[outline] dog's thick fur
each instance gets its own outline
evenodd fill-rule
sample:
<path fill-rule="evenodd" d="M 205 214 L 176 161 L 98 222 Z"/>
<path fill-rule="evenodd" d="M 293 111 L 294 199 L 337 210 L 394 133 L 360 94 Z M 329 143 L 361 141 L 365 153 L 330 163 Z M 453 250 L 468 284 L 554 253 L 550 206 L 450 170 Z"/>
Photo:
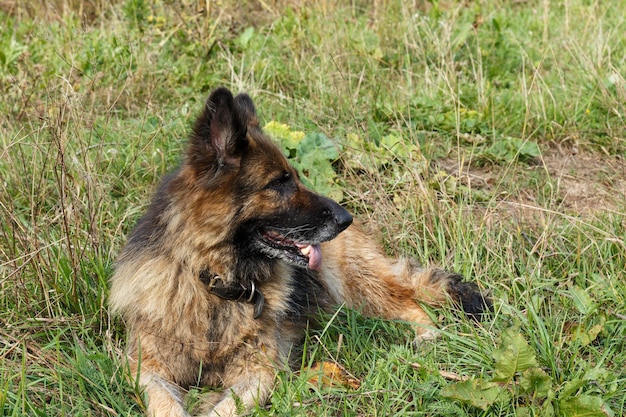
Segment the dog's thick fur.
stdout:
<path fill-rule="evenodd" d="M 186 416 L 183 404 L 184 389 L 196 384 L 223 389 L 221 394 L 208 396 L 205 416 L 233 416 L 267 400 L 277 371 L 285 364 L 291 348 L 301 340 L 308 318 L 341 304 L 358 309 L 364 314 L 408 321 L 421 325 L 433 324 L 417 302 L 438 306 L 450 298 L 472 315 L 478 315 L 490 305 L 473 283 L 463 283 L 459 275 L 435 269 L 421 269 L 413 261 L 388 259 L 370 238 L 353 223 L 350 214 L 336 203 L 306 189 L 279 149 L 262 133 L 251 98 L 243 93 L 235 97 L 225 87 L 212 92 L 194 128 L 182 167 L 163 180 L 146 214 L 140 219 L 118 259 L 112 282 L 109 306 L 123 317 L 128 330 L 127 354 L 132 372 L 146 392 L 148 416 Z M 424 327 L 416 326 L 418 338 L 432 335 Z"/>

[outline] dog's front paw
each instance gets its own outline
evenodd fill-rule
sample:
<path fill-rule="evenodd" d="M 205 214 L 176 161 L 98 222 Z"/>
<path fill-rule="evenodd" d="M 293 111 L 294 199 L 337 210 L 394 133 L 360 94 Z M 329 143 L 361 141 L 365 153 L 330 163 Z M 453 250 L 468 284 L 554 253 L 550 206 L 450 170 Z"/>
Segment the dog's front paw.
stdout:
<path fill-rule="evenodd" d="M 413 346 L 418 347 L 423 344 L 430 341 L 435 340 L 439 335 L 438 329 L 420 327 L 416 329 L 416 335 L 413 341 Z"/>

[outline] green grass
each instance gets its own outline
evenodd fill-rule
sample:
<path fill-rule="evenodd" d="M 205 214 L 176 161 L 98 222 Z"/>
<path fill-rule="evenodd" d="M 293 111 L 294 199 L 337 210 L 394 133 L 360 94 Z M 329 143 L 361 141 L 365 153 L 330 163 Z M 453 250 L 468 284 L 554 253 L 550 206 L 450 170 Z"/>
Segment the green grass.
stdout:
<path fill-rule="evenodd" d="M 310 385 L 308 372 L 282 372 L 268 407 L 258 407 L 257 415 L 594 416 L 626 414 L 626 173 L 623 162 L 626 155 L 626 19 L 619 1 L 429 3 L 415 7 L 396 1 L 311 4 L 289 0 L 224 7 L 208 1 L 209 15 L 195 3 L 150 1 L 90 2 L 78 9 L 61 0 L 46 8 L 38 2 L 2 6 L 0 13 L 0 394 L 0 415 L 132 416 L 141 414 L 140 392 L 124 378 L 124 364 L 118 359 L 124 343 L 124 327 L 106 308 L 107 283 L 115 256 L 161 175 L 177 165 L 187 132 L 209 91 L 220 84 L 252 94 L 263 120 L 289 124 L 289 130 L 331 139 L 341 152 L 338 161 L 322 161 L 311 147 L 299 146 L 295 156 L 320 189 L 338 190 L 345 205 L 377 228 L 390 254 L 402 253 L 464 273 L 492 294 L 496 312 L 479 326 L 448 310 L 431 311 L 442 331 L 438 340 L 413 347 L 408 325 L 365 318 L 343 309 L 324 329 L 309 334 L 303 366 L 319 360 L 335 360 L 362 383 L 358 390 Z M 463 384 L 443 376 L 441 370 L 471 379 Z"/>

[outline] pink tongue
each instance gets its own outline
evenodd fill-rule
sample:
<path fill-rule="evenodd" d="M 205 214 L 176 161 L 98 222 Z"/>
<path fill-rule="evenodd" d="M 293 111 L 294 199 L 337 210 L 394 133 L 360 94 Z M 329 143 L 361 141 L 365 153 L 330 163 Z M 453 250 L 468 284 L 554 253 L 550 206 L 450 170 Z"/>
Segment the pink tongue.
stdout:
<path fill-rule="evenodd" d="M 312 270 L 317 270 L 321 267 L 322 257 L 321 248 L 319 244 L 311 245 L 298 243 L 296 242 L 295 244 L 301 251 L 303 255 L 308 257 L 308 267 Z"/>
<path fill-rule="evenodd" d="M 309 246 L 310 250 L 309 255 L 309 265 L 308 265 L 311 270 L 318 270 L 321 266 L 322 260 L 322 256 L 321 249 L 319 244 L 315 244 L 317 245 L 311 245 Z"/>

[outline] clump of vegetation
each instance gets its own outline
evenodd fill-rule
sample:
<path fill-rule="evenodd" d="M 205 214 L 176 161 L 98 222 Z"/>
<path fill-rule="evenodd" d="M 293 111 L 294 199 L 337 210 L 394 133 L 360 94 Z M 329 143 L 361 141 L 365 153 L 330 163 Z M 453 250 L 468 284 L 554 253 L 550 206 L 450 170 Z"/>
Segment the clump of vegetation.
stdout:
<path fill-rule="evenodd" d="M 160 177 L 177 165 L 189 128 L 210 90 L 220 84 L 252 95 L 266 127 L 310 186 L 338 200 L 381 230 L 390 254 L 400 252 L 471 276 L 495 298 L 496 311 L 480 325 L 444 309 L 430 312 L 441 323 L 439 339 L 414 347 L 410 325 L 363 318 L 357 311 L 341 310 L 307 339 L 303 369 L 315 362 L 334 361 L 359 382 L 354 388 L 310 384 L 308 372 L 281 372 L 269 407 L 258 406 L 257 415 L 614 416 L 626 414 L 626 261 L 625 230 L 626 84 L 626 20 L 619 2 L 436 2 L 412 7 L 399 0 L 377 4 L 329 2 L 176 2 L 132 0 L 81 3 L 59 0 L 53 6 L 30 2 L 0 3 L 0 286 L 0 415 L 141 415 L 141 392 L 125 375 L 126 365 L 119 359 L 124 337 L 123 324 L 109 314 L 106 302 L 114 258 Z"/>

